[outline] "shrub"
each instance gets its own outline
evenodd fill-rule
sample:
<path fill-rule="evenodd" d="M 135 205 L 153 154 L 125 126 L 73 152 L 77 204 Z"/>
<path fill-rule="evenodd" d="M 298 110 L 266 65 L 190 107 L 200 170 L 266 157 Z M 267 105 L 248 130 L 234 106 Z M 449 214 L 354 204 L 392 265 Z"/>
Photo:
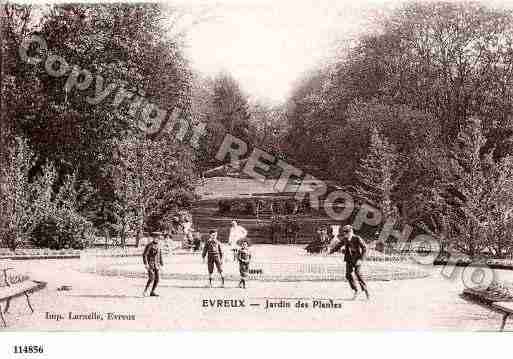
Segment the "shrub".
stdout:
<path fill-rule="evenodd" d="M 16 233 L 15 229 L 11 228 L 8 228 L 0 232 L 0 244 L 4 247 L 6 247 L 12 250 L 15 250 L 21 243 L 18 242 L 16 237 Z"/>
<path fill-rule="evenodd" d="M 52 219 L 48 219 L 47 221 L 39 223 L 36 227 L 32 233 L 31 239 L 34 245 L 41 248 L 60 249 L 60 240 L 56 222 Z"/>
<path fill-rule="evenodd" d="M 68 248 L 79 249 L 83 249 L 89 245 L 92 231 L 92 225 L 80 216 L 70 216 L 61 218 L 49 217 L 37 225 L 31 236 L 32 243 L 38 247 L 45 248 L 56 249 L 56 250 Z"/>
<path fill-rule="evenodd" d="M 27 141 L 21 138 L 16 138 L 16 149 L 12 154 L 7 174 L 2 174 L 8 181 L 1 192 L 2 202 L 10 202 L 15 205 L 8 212 L 12 218 L 9 219 L 7 228 L 0 229 L 3 233 L 2 238 L 5 244 L 12 249 L 29 241 L 40 247 L 45 247 L 58 249 L 68 247 L 83 248 L 91 231 L 92 224 L 83 217 L 77 210 L 80 206 L 76 179 L 74 174 L 66 176 L 61 186 L 57 188 L 58 172 L 53 163 L 48 162 L 40 168 L 36 167 L 36 158 Z M 28 174 L 35 171 L 41 173 L 33 178 Z"/>

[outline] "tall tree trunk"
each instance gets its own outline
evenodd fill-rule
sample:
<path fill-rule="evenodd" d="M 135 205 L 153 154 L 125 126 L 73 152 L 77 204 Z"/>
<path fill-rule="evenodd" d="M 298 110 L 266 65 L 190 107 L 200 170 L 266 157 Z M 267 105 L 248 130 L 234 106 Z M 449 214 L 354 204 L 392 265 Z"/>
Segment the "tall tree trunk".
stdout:
<path fill-rule="evenodd" d="M 139 246 L 141 237 L 142 237 L 144 228 L 146 213 L 144 204 L 141 204 L 139 210 L 139 220 L 136 238 L 136 247 L 138 247 Z"/>
<path fill-rule="evenodd" d="M 136 237 L 136 244 L 135 242 L 136 247 L 139 247 L 140 241 L 142 234 L 144 223 L 144 185 L 143 162 L 144 158 L 142 153 L 141 142 L 139 142 L 136 148 L 137 153 L 138 179 L 139 183 L 138 208 L 139 215 L 137 232 Z"/>
<path fill-rule="evenodd" d="M 143 222 L 141 214 L 138 223 L 136 237 L 135 247 L 139 247 L 140 241 L 142 234 Z"/>
<path fill-rule="evenodd" d="M 121 229 L 120 237 L 121 241 L 121 245 L 124 249 L 126 245 L 126 223 L 123 219 L 123 221 Z"/>

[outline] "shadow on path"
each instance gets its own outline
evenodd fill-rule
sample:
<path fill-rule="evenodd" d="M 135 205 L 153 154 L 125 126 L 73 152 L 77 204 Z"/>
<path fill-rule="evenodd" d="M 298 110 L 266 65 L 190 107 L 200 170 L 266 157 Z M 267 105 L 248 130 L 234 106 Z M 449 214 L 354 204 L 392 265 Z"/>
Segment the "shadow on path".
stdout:
<path fill-rule="evenodd" d="M 218 288 L 225 289 L 229 289 L 232 287 L 223 287 L 225 288 L 217 287 L 209 287 L 206 285 L 189 286 L 185 285 L 159 285 L 158 288 L 169 288 L 188 289 L 213 289 Z"/>
<path fill-rule="evenodd" d="M 70 297 L 92 298 L 102 298 L 107 299 L 111 298 L 113 299 L 117 299 L 138 298 L 143 298 L 142 296 L 118 295 L 111 295 L 105 294 L 107 295 L 99 294 L 91 294 L 89 295 L 70 295 Z"/>

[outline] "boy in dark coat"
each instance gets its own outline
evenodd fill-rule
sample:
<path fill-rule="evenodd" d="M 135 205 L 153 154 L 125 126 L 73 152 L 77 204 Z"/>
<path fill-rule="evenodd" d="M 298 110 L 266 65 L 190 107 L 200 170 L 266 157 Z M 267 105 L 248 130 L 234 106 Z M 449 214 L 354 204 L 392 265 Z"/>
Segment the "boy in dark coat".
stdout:
<path fill-rule="evenodd" d="M 240 276 L 241 278 L 239 283 L 239 287 L 246 288 L 246 279 L 249 272 L 249 264 L 251 259 L 251 255 L 248 249 L 248 245 L 247 241 L 242 241 L 241 246 L 237 254 L 237 258 L 239 263 Z"/>
<path fill-rule="evenodd" d="M 224 287 L 224 279 L 222 267 L 222 262 L 223 256 L 222 247 L 220 243 L 217 239 L 217 231 L 211 230 L 209 233 L 209 237 L 206 242 L 203 249 L 202 256 L 204 262 L 206 255 L 207 257 L 207 264 L 209 276 L 209 286 L 212 287 L 212 276 L 215 265 L 219 274 L 221 278 L 221 286 Z"/>
<path fill-rule="evenodd" d="M 361 289 L 365 294 L 368 300 L 369 298 L 369 293 L 366 284 L 361 275 L 361 268 L 363 260 L 367 251 L 367 247 L 362 238 L 354 234 L 353 229 L 351 225 L 345 225 L 342 231 L 343 238 L 330 252 L 330 254 L 339 250 L 343 247 L 345 247 L 344 260 L 346 263 L 346 278 L 348 281 L 350 286 L 354 293 L 353 300 L 357 298 L 358 294 L 358 290 L 353 275 L 353 270 L 357 280 Z"/>
<path fill-rule="evenodd" d="M 154 292 L 159 282 L 160 276 L 160 269 L 163 265 L 162 255 L 160 247 L 158 241 L 158 234 L 153 232 L 149 235 L 151 235 L 152 239 L 146 246 L 143 253 L 143 262 L 148 273 L 148 280 L 144 291 L 142 296 L 146 296 L 148 289 L 153 282 L 152 290 L 151 288 L 150 296 L 159 296 Z"/>

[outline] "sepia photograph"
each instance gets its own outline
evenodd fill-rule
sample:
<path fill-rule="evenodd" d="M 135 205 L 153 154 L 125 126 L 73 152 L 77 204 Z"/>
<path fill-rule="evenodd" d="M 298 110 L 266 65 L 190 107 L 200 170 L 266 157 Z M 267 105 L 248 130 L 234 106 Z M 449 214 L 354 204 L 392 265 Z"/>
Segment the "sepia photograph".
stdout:
<path fill-rule="evenodd" d="M 67 3 L 63 2 L 1 2 L 0 183 L 0 333 L 22 332 L 329 331 L 387 332 L 392 331 L 464 332 L 513 332 L 513 1 L 242 0 L 172 1 L 162 2 Z M 42 354 L 46 348 L 23 340 L 8 350 L 19 356 Z"/>

